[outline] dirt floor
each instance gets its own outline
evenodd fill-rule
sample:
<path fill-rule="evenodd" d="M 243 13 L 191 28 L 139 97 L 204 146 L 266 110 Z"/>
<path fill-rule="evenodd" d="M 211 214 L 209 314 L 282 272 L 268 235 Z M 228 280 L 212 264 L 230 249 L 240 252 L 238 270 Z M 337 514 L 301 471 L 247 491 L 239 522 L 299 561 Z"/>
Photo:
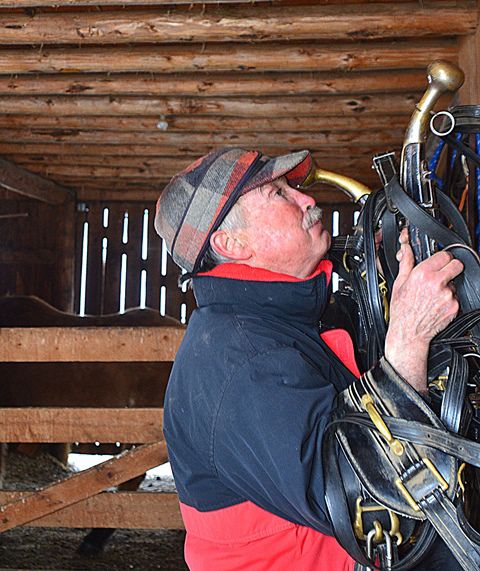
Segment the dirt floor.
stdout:
<path fill-rule="evenodd" d="M 188 571 L 183 559 L 183 548 L 184 532 L 171 530 L 117 530 L 110 540 L 103 553 L 94 557 L 86 557 L 77 553 L 77 548 L 88 530 L 78 529 L 20 527 L 0 534 L 0 571 L 4 569 L 29 570 L 100 570 L 105 571 L 136 570 L 140 571 L 159 569 L 163 571 Z M 33 489 L 64 477 L 68 472 L 51 455 L 43 454 L 33 458 L 10 452 L 7 465 L 7 474 L 2 489 Z M 147 489 L 171 489 L 172 482 L 148 481 L 141 487 Z"/>

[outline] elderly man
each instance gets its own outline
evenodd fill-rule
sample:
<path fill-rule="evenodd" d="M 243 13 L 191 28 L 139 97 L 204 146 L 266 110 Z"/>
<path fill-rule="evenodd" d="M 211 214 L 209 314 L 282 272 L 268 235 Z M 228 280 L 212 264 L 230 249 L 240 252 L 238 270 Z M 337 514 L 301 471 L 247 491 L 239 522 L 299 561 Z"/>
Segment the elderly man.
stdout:
<path fill-rule="evenodd" d="M 334 540 L 325 502 L 321 454 L 322 436 L 337 395 L 359 376 L 350 339 L 344 330 L 320 331 L 319 322 L 328 301 L 332 263 L 326 258 L 331 238 L 322 224 L 321 213 L 313 198 L 296 190 L 311 168 L 310 153 L 303 151 L 271 159 L 258 152 L 223 148 L 203 157 L 172 179 L 158 201 L 155 228 L 165 240 L 175 262 L 191 276 L 198 309 L 194 312 L 176 359 L 166 393 L 164 429 L 187 533 L 185 549 L 186 561 L 192 570 L 312 571 L 353 569 L 353 561 Z M 394 369 L 421 393 L 426 391 L 427 356 L 430 340 L 454 318 L 459 306 L 448 283 L 462 271 L 462 264 L 446 253 L 438 253 L 415 268 L 412 252 L 404 236 L 399 254 L 400 268 L 392 296 L 390 321 L 384 355 Z"/>

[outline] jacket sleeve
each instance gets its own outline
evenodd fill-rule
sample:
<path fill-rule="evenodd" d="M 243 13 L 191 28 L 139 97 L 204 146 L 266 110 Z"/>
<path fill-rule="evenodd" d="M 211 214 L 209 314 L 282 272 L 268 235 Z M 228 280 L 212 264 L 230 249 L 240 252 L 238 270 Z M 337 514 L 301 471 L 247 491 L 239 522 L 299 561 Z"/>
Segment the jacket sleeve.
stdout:
<path fill-rule="evenodd" d="M 237 494 L 268 511 L 295 523 L 308 526 L 328 535 L 332 533 L 326 512 L 321 451 L 323 435 L 336 394 L 331 379 L 335 373 L 327 362 L 323 370 L 308 362 L 299 351 L 291 348 L 281 348 L 255 356 L 238 369 L 227 384 L 215 419 L 212 436 L 213 462 L 219 478 Z"/>

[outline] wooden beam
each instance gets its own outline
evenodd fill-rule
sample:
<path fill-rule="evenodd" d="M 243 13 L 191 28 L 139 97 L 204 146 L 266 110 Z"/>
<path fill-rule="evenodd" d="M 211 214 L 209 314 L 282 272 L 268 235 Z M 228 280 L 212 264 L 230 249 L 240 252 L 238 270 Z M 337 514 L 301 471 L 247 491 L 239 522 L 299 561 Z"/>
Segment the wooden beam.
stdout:
<path fill-rule="evenodd" d="M 433 59 L 457 60 L 457 42 L 451 39 L 406 42 L 402 45 L 397 42 L 376 42 L 372 44 L 349 44 L 297 43 L 240 44 L 193 46 L 170 45 L 101 47 L 65 48 L 13 49 L 0 51 L 0 70 L 3 75 L 39 72 L 46 73 L 103 72 L 162 72 L 225 71 L 337 71 L 426 68 Z"/>
<path fill-rule="evenodd" d="M 89 362 L 162 361 L 173 361 L 184 334 L 184 327 L 50 327 L 46 328 L 0 328 L 0 362 Z"/>
<path fill-rule="evenodd" d="M 0 0 L 0 8 L 7 8 L 50 7 L 54 8 L 65 7 L 79 7 L 88 6 L 92 7 L 109 6 L 138 6 L 139 0 L 4 0 Z M 240 4 L 251 4 L 253 0 L 140 0 L 140 5 L 164 6 L 189 5 L 220 4 L 227 4 L 231 3 Z M 302 0 L 301 3 L 307 5 L 314 4 L 343 4 L 345 0 Z M 255 3 L 268 2 L 269 5 L 288 5 L 292 0 L 254 0 Z M 379 0 L 348 0 L 348 4 L 367 3 L 377 3 Z M 438 0 L 423 0 L 422 4 L 427 5 L 438 5 Z M 412 3 L 412 0 L 397 0 L 397 3 Z"/>
<path fill-rule="evenodd" d="M 163 168 L 170 158 L 178 157 L 178 148 L 171 147 L 169 153 L 161 154 L 157 156 L 143 157 L 136 155 L 109 155 L 97 154 L 81 155 L 77 154 L 43 155 L 7 155 L 8 159 L 29 169 L 33 165 L 41 165 L 46 168 L 69 165 L 74 166 L 78 165 L 93 166 L 122 167 L 151 168 Z M 341 146 L 341 154 L 353 158 L 368 158 L 379 152 L 380 148 L 400 149 L 402 145 L 402 140 L 400 136 L 397 140 L 391 139 L 388 145 L 379 142 L 374 146 L 366 146 L 372 141 L 356 146 Z M 323 159 L 339 157 L 339 146 L 326 146 L 319 148 L 310 144 L 310 150 Z M 276 146 L 261 145 L 264 154 L 273 155 L 287 154 L 290 149 L 286 147 L 283 149 Z M 183 157 L 191 156 L 191 163 L 200 156 L 216 148 L 212 147 L 198 148 L 198 152 L 189 154 L 182 152 Z"/>
<path fill-rule="evenodd" d="M 162 441 L 151 444 L 147 444 L 128 451 L 121 455 L 80 473 L 19 498 L 0 507 L 0 532 L 25 524 L 50 514 L 94 495 L 104 490 L 140 475 L 149 469 L 165 462 L 167 458 L 166 442 Z"/>
<path fill-rule="evenodd" d="M 25 525 L 36 527 L 91 528 L 165 529 L 183 529 L 184 527 L 178 503 L 178 497 L 176 493 L 140 492 L 102 492 L 93 496 L 53 513 L 30 522 Z M 0 504 L 6 504 L 28 496 L 30 492 L 8 491 L 1 491 L 0 496 Z"/>
<path fill-rule="evenodd" d="M 313 133 L 293 132 L 286 131 L 274 134 L 249 132 L 243 133 L 228 132 L 214 133 L 193 133 L 183 132 L 179 133 L 140 131 L 82 131 L 78 130 L 68 131 L 23 130 L 18 129 L 0 129 L 0 141 L 14 141 L 18 143 L 62 143 L 78 145 L 85 144 L 92 145 L 89 154 L 98 154 L 96 145 L 122 146 L 127 149 L 132 145 L 156 145 L 157 155 L 182 153 L 189 154 L 202 153 L 202 150 L 221 145 L 234 146 L 258 146 L 274 148 L 303 148 L 307 139 L 309 148 L 356 145 L 386 145 L 403 139 L 403 129 L 380 131 L 373 136 L 371 132 L 353 131 L 344 131 L 332 132 L 325 130 Z M 133 155 L 133 151 L 122 154 Z"/>
<path fill-rule="evenodd" d="M 425 72 L 421 70 L 406 70 L 398 69 L 393 73 L 389 71 L 371 71 L 344 73 L 317 72 L 313 73 L 259 73 L 243 74 L 240 82 L 236 73 L 155 74 L 151 73 L 121 74 L 99 73 L 42 75 L 38 74 L 15 76 L 0 76 L 0 95 L 93 95 L 190 96 L 263 96 L 309 94 L 343 94 L 410 92 L 424 89 L 426 83 Z"/>
<path fill-rule="evenodd" d="M 0 159 L 0 187 L 15 193 L 39 200 L 53 205 L 62 204 L 66 201 L 74 196 L 74 192 L 69 188 L 37 175 L 4 159 Z"/>
<path fill-rule="evenodd" d="M 52 443 L 69 442 L 90 443 L 95 442 L 108 443 L 115 442 L 143 444 L 163 439 L 162 427 L 163 423 L 163 409 L 151 408 L 45 408 L 36 407 L 19 408 L 0 408 L 0 442 Z"/>
<path fill-rule="evenodd" d="M 133 96 L 117 97 L 95 96 L 43 96 L 28 97 L 6 96 L 0 97 L 0 107 L 4 114 L 14 113 L 74 116 L 154 115 L 160 120 L 162 115 L 183 115 L 192 117 L 198 115 L 250 117 L 274 117 L 319 115 L 328 116 L 348 115 L 348 116 L 388 114 L 395 115 L 410 113 L 421 94 L 414 92 L 410 93 L 360 95 L 356 96 L 332 95 L 275 97 L 269 98 L 179 98 L 137 97 Z"/>
<path fill-rule="evenodd" d="M 391 3 L 372 6 L 345 6 L 340 17 L 337 6 L 310 6 L 307 11 L 303 6 L 272 6 L 260 11 L 258 7 L 244 6 L 239 7 L 219 6 L 212 11 L 201 7 L 192 6 L 189 11 L 165 9 L 125 11 L 85 12 L 17 14 L 4 15 L 0 23 L 0 45 L 39 44 L 106 44 L 110 45 L 130 43 L 189 43 L 251 41 L 262 42 L 288 40 L 312 40 L 319 41 L 400 38 L 418 38 L 424 36 L 454 36 L 468 34 L 475 30 L 476 16 L 473 7 L 475 3 L 466 1 L 432 10 L 419 5 L 396 5 Z"/>
<path fill-rule="evenodd" d="M 192 162 L 181 159 L 177 161 L 174 159 L 166 159 L 163 167 L 110 167 L 78 165 L 80 166 L 60 165 L 59 166 L 30 165 L 31 169 L 42 173 L 46 173 L 55 178 L 59 176 L 70 178 L 73 186 L 76 178 L 87 178 L 128 179 L 140 181 L 145 180 L 156 181 L 165 180 L 165 177 L 172 176 L 182 170 Z M 322 163 L 323 167 L 328 170 L 336 170 L 341 172 L 348 169 L 349 172 L 363 172 L 370 168 L 370 161 L 368 157 L 354 158 L 343 157 L 335 158 L 327 157 Z M 184 168 L 171 168 L 173 165 L 181 166 Z"/>
<path fill-rule="evenodd" d="M 273 133 L 280 132 L 309 132 L 326 131 L 330 132 L 345 131 L 379 132 L 400 130 L 405 130 L 410 117 L 410 112 L 403 115 L 391 115 L 331 116 L 314 115 L 306 117 L 300 117 L 293 115 L 286 117 L 235 117 L 213 116 L 166 116 L 162 120 L 158 115 L 134 116 L 85 116 L 73 115 L 69 116 L 39 115 L 0 114 L 0 129 L 29 129 L 37 131 L 41 129 L 44 133 L 50 131 L 53 137 L 57 131 L 66 131 L 67 136 L 72 130 L 87 131 L 97 131 L 102 130 L 119 132 L 124 131 L 143 131 L 176 133 L 177 132 L 200 133 L 233 132 Z M 160 122 L 162 129 L 157 127 Z"/>
<path fill-rule="evenodd" d="M 4 143 L 0 142 L 0 154 L 7 155 L 38 154 L 48 159 L 49 155 L 79 156 L 84 155 L 90 155 L 94 152 L 101 156 L 126 156 L 136 157 L 140 160 L 146 160 L 150 157 L 168 156 L 161 153 L 161 146 L 145 144 L 134 145 L 96 144 L 54 143 Z M 319 144 L 321 140 L 329 139 L 333 144 L 335 137 L 320 134 L 315 139 L 306 133 L 300 138 L 300 132 L 295 140 L 282 142 L 272 136 L 269 140 L 262 140 L 259 136 L 249 144 L 246 139 L 240 139 L 240 143 L 234 140 L 227 140 L 212 144 L 212 148 L 219 146 L 248 146 L 257 147 L 264 152 L 268 149 L 275 151 L 274 154 L 281 154 L 290 152 L 296 149 L 300 150 L 306 148 L 317 149 L 320 156 L 324 153 L 331 155 L 335 152 L 341 155 L 341 147 L 348 148 L 349 144 L 346 140 L 343 145 L 323 146 Z M 193 161 L 187 157 L 198 158 L 201 154 L 201 147 L 197 146 L 183 147 L 176 147 L 175 155 L 178 159 L 179 152 L 185 159 L 185 167 Z M 376 143 L 377 147 L 384 150 L 393 150 L 397 149 L 396 139 L 384 138 Z M 278 142 L 278 146 L 274 146 L 274 142 Z"/>
<path fill-rule="evenodd" d="M 480 73 L 478 67 L 478 63 L 480 60 L 480 30 L 478 27 L 475 32 L 461 39 L 459 43 L 459 64 L 465 73 L 465 82 L 459 93 L 459 99 L 461 104 L 470 105 L 479 104 L 480 100 Z M 476 9 L 471 11 L 478 17 L 480 8 L 478 6 Z"/>

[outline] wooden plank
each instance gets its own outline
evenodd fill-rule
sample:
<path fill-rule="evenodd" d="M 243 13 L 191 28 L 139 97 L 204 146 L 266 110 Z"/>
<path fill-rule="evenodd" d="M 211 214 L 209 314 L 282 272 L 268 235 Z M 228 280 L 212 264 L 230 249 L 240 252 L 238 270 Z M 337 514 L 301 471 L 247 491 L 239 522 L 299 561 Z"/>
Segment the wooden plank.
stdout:
<path fill-rule="evenodd" d="M 104 313 L 103 306 L 104 269 L 102 256 L 103 240 L 106 232 L 103 226 L 103 205 L 96 205 L 92 207 L 88 207 L 87 219 L 88 223 L 88 245 L 86 253 L 87 259 L 85 286 L 85 314 L 100 315 Z"/>
<path fill-rule="evenodd" d="M 70 177 L 72 186 L 77 178 L 122 179 L 127 179 L 139 181 L 164 180 L 174 175 L 184 169 L 192 162 L 191 158 L 187 159 L 174 159 L 166 158 L 161 165 L 150 167 L 143 166 L 135 167 L 117 167 L 81 165 L 77 166 L 67 165 L 30 165 L 30 169 L 54 177 Z M 322 160 L 322 167 L 328 170 L 337 169 L 347 169 L 351 172 L 361 172 L 371 168 L 370 157 L 327 157 Z M 379 151 L 383 149 L 380 145 Z"/>
<path fill-rule="evenodd" d="M 399 69 L 392 73 L 384 70 L 344 73 L 258 73 L 244 74 L 239 82 L 237 73 L 152 74 L 122 74 L 106 73 L 64 74 L 5 76 L 0 76 L 0 95 L 104 95 L 113 96 L 126 95 L 149 96 L 261 96 L 311 94 L 342 94 L 410 92 L 423 89 L 425 82 L 425 74 L 423 70 L 405 70 Z"/>
<path fill-rule="evenodd" d="M 95 528 L 165 529 L 183 529 L 184 527 L 178 503 L 177 493 L 125 492 L 101 492 L 101 493 L 31 522 L 25 525 L 35 527 Z M 0 505 L 28 496 L 29 492 L 12 492 L 2 491 L 0 495 Z"/>
<path fill-rule="evenodd" d="M 39 44 L 93 44 L 158 43 L 183 42 L 187 43 L 249 41 L 263 42 L 285 40 L 348 40 L 369 39 L 436 37 L 468 34 L 474 31 L 476 26 L 476 17 L 472 0 L 431 10 L 419 5 L 398 5 L 387 3 L 370 6 L 346 6 L 340 18 L 337 6 L 310 6 L 308 10 L 301 6 L 272 6 L 262 10 L 255 6 L 242 6 L 238 7 L 220 6 L 211 11 L 202 7 L 193 6 L 187 11 L 180 9 L 175 10 L 158 8 L 128 11 L 83 12 L 18 14 L 4 15 L 0 23 L 0 45 Z"/>
<path fill-rule="evenodd" d="M 0 442 L 56 443 L 61 442 L 69 442 L 90 443 L 94 442 L 107 443 L 115 442 L 143 444 L 163 439 L 162 427 L 163 423 L 163 409 L 151 408 L 51 408 L 36 407 L 19 408 L 0 408 Z"/>
<path fill-rule="evenodd" d="M 92 6 L 96 7 L 105 6 L 118 6 L 120 1 L 122 6 L 138 6 L 139 2 L 142 5 L 167 6 L 182 5 L 227 4 L 231 3 L 240 4 L 251 4 L 252 0 L 139 0 L 107 0 L 0 0 L 0 8 L 54 7 L 52 8 L 65 7 L 74 7 Z M 343 3 L 345 0 L 301 0 L 300 4 L 336 4 Z M 256 3 L 266 2 L 270 5 L 289 5 L 293 0 L 255 0 Z M 367 3 L 375 3 L 379 0 L 348 0 L 348 4 Z M 443 0 L 423 0 L 422 4 L 427 6 L 440 4 Z M 412 3 L 412 0 L 397 0 L 397 3 Z"/>
<path fill-rule="evenodd" d="M 313 115 L 306 117 L 291 116 L 285 117 L 253 117 L 195 116 L 166 116 L 164 122 L 166 129 L 158 129 L 159 115 L 118 116 L 88 116 L 71 115 L 67 116 L 45 115 L 21 115 L 17 114 L 5 115 L 0 114 L 0 129 L 27 129 L 36 130 L 41 129 L 45 134 L 49 130 L 51 136 L 59 135 L 55 131 L 66 131 L 66 136 L 70 130 L 89 131 L 113 131 L 118 133 L 123 131 L 148 132 L 159 132 L 163 130 L 169 133 L 181 132 L 196 133 L 243 132 L 263 133 L 288 132 L 315 132 L 324 130 L 329 132 L 348 131 L 377 132 L 394 131 L 400 129 L 404 131 L 408 123 L 411 113 L 382 115 L 370 114 L 366 116 L 339 115 L 331 116 Z M 423 85 L 426 84 L 424 73 Z M 36 151 L 27 150 L 28 154 Z"/>
<path fill-rule="evenodd" d="M 253 98 L 246 97 L 228 98 L 137 97 L 133 96 L 112 97 L 102 96 L 44 96 L 26 97 L 6 96 L 0 97 L 0 107 L 4 114 L 15 113 L 56 115 L 60 116 L 143 115 L 154 115 L 158 122 L 162 116 L 178 115 L 191 116 L 203 115 L 212 116 L 257 117 L 283 117 L 291 115 L 307 117 L 321 113 L 324 116 L 355 116 L 369 114 L 403 115 L 411 112 L 414 104 L 419 98 L 420 92 L 409 93 L 381 94 L 296 96 Z M 65 136 L 76 136 L 75 132 L 65 132 Z"/>
<path fill-rule="evenodd" d="M 232 71 L 336 71 L 426 68 L 429 62 L 435 59 L 457 60 L 457 45 L 455 40 L 441 39 L 408 42 L 403 44 L 396 42 L 376 42 L 372 44 L 321 44 L 292 42 L 287 45 L 281 43 L 255 44 L 229 44 L 223 47 L 208 43 L 205 47 L 173 45 L 99 47 L 24 49 L 0 50 L 0 72 L 5 75 L 40 72 L 45 73 L 106 72 L 155 72 Z"/>
<path fill-rule="evenodd" d="M 147 444 L 130 450 L 114 458 L 83 472 L 74 475 L 64 480 L 41 489 L 4 505 L 0 507 L 0 532 L 28 523 L 92 496 L 108 488 L 133 478 L 158 465 L 165 462 L 167 458 L 166 442 L 162 441 L 151 444 Z"/>
<path fill-rule="evenodd" d="M 110 155 L 92 154 L 75 156 L 71 154 L 57 155 L 4 155 L 9 159 L 29 169 L 31 165 L 44 165 L 45 167 L 65 165 L 86 165 L 91 166 L 164 168 L 178 153 L 178 148 L 172 147 L 169 152 L 157 157 L 143 157 L 136 155 Z M 374 146 L 354 146 L 346 145 L 341 147 L 342 154 L 353 158 L 370 157 L 383 147 L 396 148 L 401 148 L 403 139 L 399 138 L 388 141 L 380 141 Z M 323 159 L 327 157 L 338 157 L 339 151 L 339 145 L 320 147 L 311 145 L 311 150 Z M 182 152 L 183 157 L 191 156 L 191 162 L 216 147 L 212 146 L 194 148 L 190 153 Z M 283 149 L 261 145 L 264 152 L 270 155 L 283 154 Z M 288 146 L 284 152 L 289 153 Z M 241 146 L 251 146 L 245 144 Z"/>
<path fill-rule="evenodd" d="M 5 156 L 16 156 L 21 161 L 20 157 L 32 153 L 42 157 L 42 161 L 34 161 L 41 164 L 52 155 L 57 156 L 64 155 L 66 161 L 70 160 L 67 156 L 89 156 L 94 152 L 100 156 L 122 157 L 127 155 L 150 162 L 151 158 L 172 160 L 172 156 L 166 155 L 161 151 L 162 147 L 152 143 L 148 144 L 128 145 L 102 144 L 35 143 L 0 143 L 0 152 Z M 233 136 L 230 143 L 228 136 L 222 140 L 219 136 L 216 142 L 212 143 L 212 148 L 222 146 L 244 146 L 261 149 L 265 152 L 270 152 L 275 155 L 298 149 L 310 148 L 314 151 L 318 149 L 320 156 L 331 155 L 335 152 L 338 156 L 339 148 L 349 148 L 357 139 L 358 133 L 350 133 L 350 142 L 345 139 L 335 145 L 336 137 L 323 133 L 316 134 L 302 133 L 296 133 L 295 141 L 289 138 L 291 134 L 285 133 L 286 139 L 282 139 L 278 136 L 262 137 L 261 132 L 259 135 L 251 137 L 249 143 L 247 138 L 239 136 L 237 142 Z M 181 152 L 187 164 L 202 154 L 202 148 L 206 151 L 209 147 L 194 146 L 188 152 L 183 146 L 176 147 L 175 158 Z M 396 149 L 399 139 L 389 139 L 387 130 L 387 138 L 380 137 L 376 144 L 383 149 L 387 147 Z M 372 135 L 370 142 L 377 141 Z M 321 144 L 322 138 L 325 143 Z M 378 134 L 383 135 L 385 131 Z"/>
<path fill-rule="evenodd" d="M 147 306 L 160 309 L 160 281 L 159 277 L 161 273 L 162 240 L 157 234 L 154 228 L 154 221 L 156 210 L 155 204 L 161 191 L 156 183 L 156 187 L 151 194 L 151 204 L 145 204 L 148 208 L 149 212 L 148 237 L 147 248 L 147 260 L 144 262 L 147 270 Z M 146 197 L 142 203 L 146 203 Z"/>
<path fill-rule="evenodd" d="M 176 327 L 51 327 L 49 328 L 0 328 L 0 362 L 86 362 L 163 361 L 173 361 L 184 334 L 184 328 Z"/>
<path fill-rule="evenodd" d="M 459 41 L 459 64 L 465 73 L 465 82 L 459 92 L 459 99 L 461 104 L 470 105 L 478 104 L 480 101 L 480 73 L 478 67 L 478 63 L 480 60 L 480 29 L 477 28 L 476 32 L 469 35 L 463 38 Z M 480 8 L 478 6 L 473 12 L 478 17 Z"/>
<path fill-rule="evenodd" d="M 127 255 L 127 273 L 125 303 L 126 308 L 140 306 L 141 280 L 141 271 L 143 268 L 142 257 L 142 239 L 143 221 L 144 205 L 140 204 L 132 204 L 127 206 L 128 216 L 128 240 L 124 248 Z"/>
<path fill-rule="evenodd" d="M 3 159 L 0 159 L 0 187 L 15 193 L 33 198 L 49 204 L 62 204 L 74 196 L 74 192 L 70 189 L 38 175 L 28 171 L 21 167 Z"/>
<path fill-rule="evenodd" d="M 76 203 L 72 197 L 62 205 L 58 207 L 57 219 L 56 242 L 56 262 L 55 267 L 56 275 L 54 281 L 55 292 L 54 293 L 55 304 L 59 309 L 69 312 L 74 312 L 75 254 L 75 241 L 76 229 L 75 225 Z"/>
<path fill-rule="evenodd" d="M 103 188 L 96 183 L 91 184 L 87 184 L 82 181 L 76 185 L 78 200 L 87 201 L 105 201 L 112 202 L 137 201 L 142 202 L 147 206 L 151 206 L 148 203 L 154 204 L 158 198 L 161 190 L 157 184 L 148 188 L 139 188 L 137 184 L 131 185 L 121 185 L 114 183 L 107 185 Z M 151 289 L 147 291 L 148 300 L 147 307 L 158 307 L 158 297 L 150 298 L 149 292 Z"/>
<path fill-rule="evenodd" d="M 126 205 L 122 204 L 116 204 L 109 207 L 109 222 L 105 232 L 108 243 L 108 248 L 105 269 L 103 309 L 105 313 L 114 313 L 120 310 L 121 265 L 124 252 L 123 233 L 124 218 L 126 210 Z"/>
<path fill-rule="evenodd" d="M 46 143 L 45 150 L 41 155 L 67 155 L 73 153 L 68 151 L 69 145 L 74 145 L 75 156 L 91 155 L 144 156 L 144 151 L 152 156 L 147 150 L 147 146 L 154 147 L 156 157 L 197 156 L 219 146 L 251 147 L 274 150 L 272 152 L 281 152 L 285 149 L 304 149 L 307 141 L 311 150 L 335 147 L 386 145 L 394 145 L 403 140 L 401 129 L 380 131 L 374 138 L 370 132 L 344 131 L 337 132 L 323 131 L 317 133 L 289 132 L 280 132 L 274 136 L 270 133 L 185 133 L 170 133 L 91 131 L 79 132 L 77 137 L 66 137 L 61 134 L 56 136 L 33 133 L 26 130 L 0 130 L 0 139 L 22 143 Z M 64 143 L 65 152 L 59 152 L 60 147 L 53 147 L 57 152 L 51 154 L 49 143 Z M 7 150 L 12 143 L 0 143 L 0 149 L 5 154 L 10 154 Z M 112 149 L 103 153 L 105 145 L 110 145 Z M 90 143 L 84 150 L 90 152 L 81 152 L 81 147 Z"/>

